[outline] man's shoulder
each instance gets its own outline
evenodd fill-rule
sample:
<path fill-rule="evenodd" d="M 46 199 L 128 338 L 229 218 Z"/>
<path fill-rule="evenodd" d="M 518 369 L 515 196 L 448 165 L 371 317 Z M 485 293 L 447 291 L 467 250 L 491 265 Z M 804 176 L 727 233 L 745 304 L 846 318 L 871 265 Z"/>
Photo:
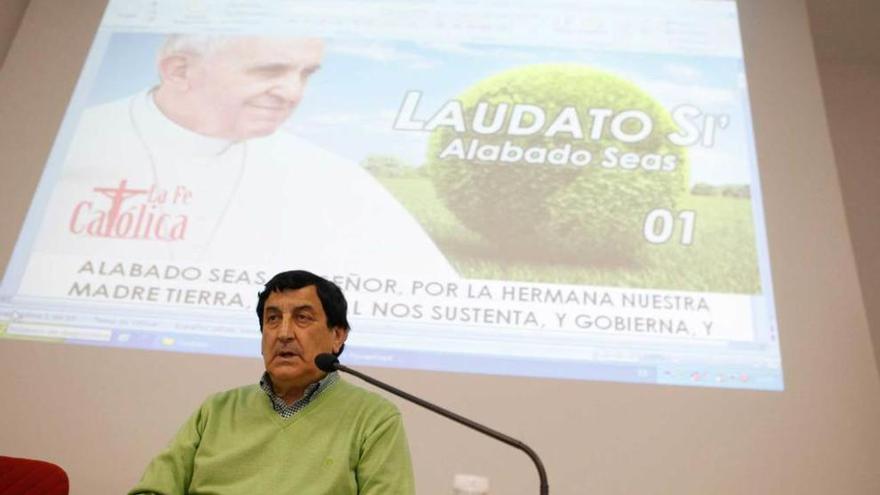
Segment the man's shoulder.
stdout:
<path fill-rule="evenodd" d="M 113 171 L 125 166 L 128 160 L 118 160 L 119 153 L 129 153 L 138 149 L 139 143 L 131 115 L 131 107 L 138 95 L 132 95 L 120 99 L 96 104 L 83 109 L 76 123 L 76 130 L 70 145 L 74 158 L 68 158 L 68 166 L 72 163 L 93 168 L 96 161 L 103 163 L 101 157 L 110 161 L 105 165 Z"/>
<path fill-rule="evenodd" d="M 254 157 L 261 160 L 275 161 L 280 159 L 289 167 L 305 166 L 311 169 L 316 165 L 318 170 L 325 169 L 349 171 L 363 172 L 357 163 L 306 139 L 285 128 L 281 128 L 271 135 L 253 139 L 248 141 L 249 154 L 253 153 Z"/>
<path fill-rule="evenodd" d="M 390 416 L 399 416 L 400 412 L 396 405 L 383 396 L 373 391 L 341 379 L 332 387 L 334 399 L 344 403 L 347 409 L 357 410 L 381 418 L 386 418 Z"/>
<path fill-rule="evenodd" d="M 119 98 L 94 104 L 84 109 L 82 113 L 80 125 L 90 123 L 98 123 L 105 124 L 109 121 L 121 121 L 129 124 L 131 116 L 130 117 L 131 108 L 135 99 L 139 97 L 143 97 L 143 93 L 137 93 Z"/>
<path fill-rule="evenodd" d="M 259 150 L 269 150 L 275 152 L 289 153 L 293 152 L 304 153 L 326 153 L 326 150 L 297 135 L 289 129 L 283 127 L 278 129 L 273 133 L 266 136 L 254 138 L 248 141 L 249 145 Z"/>
<path fill-rule="evenodd" d="M 219 392 L 212 394 L 206 398 L 202 405 L 202 409 L 219 410 L 232 406 L 250 403 L 258 399 L 261 394 L 266 395 L 257 384 L 251 384 Z"/>

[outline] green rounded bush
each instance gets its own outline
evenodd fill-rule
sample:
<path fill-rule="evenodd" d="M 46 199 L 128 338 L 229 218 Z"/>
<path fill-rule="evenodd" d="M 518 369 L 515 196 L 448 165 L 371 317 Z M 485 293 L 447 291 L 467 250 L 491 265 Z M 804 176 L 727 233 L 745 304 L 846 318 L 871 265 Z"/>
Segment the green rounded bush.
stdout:
<path fill-rule="evenodd" d="M 670 143 L 665 137 L 676 129 L 667 110 L 642 89 L 620 77 L 581 65 L 569 64 L 540 64 L 512 69 L 480 81 L 457 97 L 464 110 L 468 131 L 461 133 L 447 127 L 438 127 L 431 136 L 428 148 L 427 169 L 439 197 L 461 222 L 489 242 L 499 258 L 544 262 L 605 263 L 630 263 L 637 261 L 644 245 L 643 227 L 646 214 L 656 208 L 673 209 L 687 186 L 688 164 L 685 150 Z M 550 149 L 571 145 L 572 149 L 587 149 L 593 154 L 591 163 L 585 166 L 544 164 L 490 162 L 439 156 L 453 140 L 462 138 L 466 146 L 474 138 L 482 145 L 502 145 L 506 140 L 524 149 L 538 146 Z M 505 132 L 511 113 L 508 109 L 503 130 L 490 135 L 475 134 L 469 129 L 478 102 L 487 102 L 490 108 L 485 120 L 489 124 L 499 103 L 536 105 L 542 108 L 547 118 L 541 132 L 526 136 L 510 136 Z M 641 110 L 653 119 L 653 131 L 644 139 L 634 143 L 624 143 L 612 138 L 607 122 L 600 140 L 590 140 L 592 118 L 587 113 L 590 108 L 612 109 L 616 113 L 627 110 Z M 603 150 L 611 146 L 619 148 L 618 156 L 624 153 L 675 155 L 678 164 L 673 171 L 630 170 L 602 167 Z M 544 132 L 561 109 L 570 106 L 576 108 L 585 138 L 575 140 L 569 132 L 546 137 Z M 638 122 L 629 121 L 625 130 L 635 134 L 641 127 Z"/>

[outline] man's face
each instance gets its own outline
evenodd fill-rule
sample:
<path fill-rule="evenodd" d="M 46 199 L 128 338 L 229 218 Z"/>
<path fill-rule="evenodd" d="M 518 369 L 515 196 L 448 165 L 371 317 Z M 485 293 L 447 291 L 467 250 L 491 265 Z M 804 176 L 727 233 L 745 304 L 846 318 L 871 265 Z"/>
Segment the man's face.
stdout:
<path fill-rule="evenodd" d="M 309 38 L 271 38 L 249 37 L 236 39 L 222 43 L 203 56 L 192 59 L 186 73 L 187 82 L 186 93 L 189 110 L 198 113 L 198 133 L 237 141 L 271 134 L 288 118 L 301 99 L 309 76 L 319 68 L 324 48 L 322 40 Z"/>
<path fill-rule="evenodd" d="M 325 314 L 314 285 L 298 289 L 270 293 L 266 301 L 263 313 L 262 352 L 266 369 L 276 386 L 288 386 L 303 387 L 321 378 L 325 374 L 314 365 L 314 359 L 318 354 L 338 351 L 347 337 L 347 330 L 340 328 L 328 328 Z"/>

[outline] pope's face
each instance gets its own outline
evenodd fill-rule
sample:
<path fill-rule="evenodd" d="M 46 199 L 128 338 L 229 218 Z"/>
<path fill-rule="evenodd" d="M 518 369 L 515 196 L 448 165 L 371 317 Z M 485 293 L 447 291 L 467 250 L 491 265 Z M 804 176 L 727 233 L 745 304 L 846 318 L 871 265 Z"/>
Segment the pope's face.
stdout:
<path fill-rule="evenodd" d="M 319 68 L 325 46 L 321 40 L 309 38 L 275 38 L 245 37 L 231 40 L 220 44 L 203 56 L 193 59 L 186 75 L 187 83 L 186 91 L 190 109 L 197 113 L 199 133 L 237 141 L 271 134 L 288 118 L 301 99 L 308 79 Z"/>
<path fill-rule="evenodd" d="M 317 354 L 338 352 L 347 337 L 347 331 L 342 328 L 328 328 L 326 316 L 314 285 L 298 289 L 270 293 L 266 301 L 263 313 L 262 352 L 266 369 L 276 386 L 304 387 L 325 375 L 313 364 Z"/>

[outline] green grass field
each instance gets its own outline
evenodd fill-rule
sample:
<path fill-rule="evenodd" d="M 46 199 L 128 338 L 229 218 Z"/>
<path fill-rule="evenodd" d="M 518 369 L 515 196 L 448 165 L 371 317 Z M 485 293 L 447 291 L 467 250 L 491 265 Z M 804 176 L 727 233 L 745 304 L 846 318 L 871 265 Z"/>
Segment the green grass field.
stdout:
<path fill-rule="evenodd" d="M 750 200 L 742 198 L 687 196 L 678 209 L 696 211 L 694 242 L 688 246 L 675 241 L 680 238 L 679 226 L 669 243 L 659 245 L 646 244 L 645 260 L 637 265 L 607 267 L 573 263 L 539 263 L 524 260 L 504 259 L 496 248 L 462 225 L 438 198 L 427 177 L 376 177 L 417 219 L 462 276 L 466 278 L 489 279 L 696 291 L 739 293 L 756 293 L 761 291 Z"/>

